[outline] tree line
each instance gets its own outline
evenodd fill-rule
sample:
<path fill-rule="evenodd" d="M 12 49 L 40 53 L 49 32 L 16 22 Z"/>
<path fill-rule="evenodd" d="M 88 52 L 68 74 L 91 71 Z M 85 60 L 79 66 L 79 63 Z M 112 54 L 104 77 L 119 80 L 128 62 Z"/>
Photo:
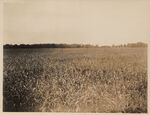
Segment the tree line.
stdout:
<path fill-rule="evenodd" d="M 3 48 L 95 48 L 100 47 L 98 45 L 94 45 L 86 44 L 87 45 L 79 44 L 24 44 L 16 45 L 18 44 L 13 45 L 11 44 L 7 44 L 3 46 L 5 47 Z"/>
<path fill-rule="evenodd" d="M 3 46 L 5 49 L 10 48 L 106 48 L 117 47 L 115 48 L 122 47 L 145 47 L 149 46 L 145 43 L 141 42 L 136 42 L 138 43 L 132 43 L 117 45 L 107 46 L 109 45 L 101 46 L 96 45 L 84 44 L 18 44 L 20 45 L 16 44 L 14 45 L 10 44 L 6 44 Z"/>

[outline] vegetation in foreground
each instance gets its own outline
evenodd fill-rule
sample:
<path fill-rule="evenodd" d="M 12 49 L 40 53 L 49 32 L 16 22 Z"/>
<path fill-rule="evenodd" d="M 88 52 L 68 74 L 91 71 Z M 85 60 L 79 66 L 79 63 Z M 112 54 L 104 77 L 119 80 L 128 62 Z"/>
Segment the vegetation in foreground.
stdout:
<path fill-rule="evenodd" d="M 66 48 L 67 49 L 59 48 L 54 49 L 48 48 L 36 49 L 4 49 L 4 59 L 3 82 L 3 111 L 13 111 L 54 112 L 112 112 L 139 113 L 147 113 L 147 48 L 80 48 L 76 49 Z"/>

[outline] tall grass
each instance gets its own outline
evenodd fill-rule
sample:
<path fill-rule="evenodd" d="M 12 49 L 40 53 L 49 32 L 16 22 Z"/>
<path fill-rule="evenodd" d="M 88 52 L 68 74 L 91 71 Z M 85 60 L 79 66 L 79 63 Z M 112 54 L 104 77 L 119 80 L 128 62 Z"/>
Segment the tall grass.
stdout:
<path fill-rule="evenodd" d="M 112 112 L 139 113 L 147 113 L 147 52 L 146 48 L 93 48 L 85 49 L 87 48 L 71 49 L 61 49 L 56 49 L 15 49 L 10 49 L 4 50 L 4 68 L 3 93 L 4 97 L 3 104 L 3 111 L 24 111 L 59 112 Z"/>

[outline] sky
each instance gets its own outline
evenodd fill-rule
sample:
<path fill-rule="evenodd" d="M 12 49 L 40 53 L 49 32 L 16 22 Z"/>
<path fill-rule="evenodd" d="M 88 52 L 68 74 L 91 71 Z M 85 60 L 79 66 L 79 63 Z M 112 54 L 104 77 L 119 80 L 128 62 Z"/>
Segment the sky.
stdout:
<path fill-rule="evenodd" d="M 4 35 L 3 44 L 23 44 L 46 43 L 67 43 L 71 44 L 73 43 L 84 44 L 105 45 L 109 45 L 116 44 L 114 45 L 123 44 L 137 42 L 149 42 L 150 38 L 150 0 L 5 0 L 3 7 L 3 37 Z"/>

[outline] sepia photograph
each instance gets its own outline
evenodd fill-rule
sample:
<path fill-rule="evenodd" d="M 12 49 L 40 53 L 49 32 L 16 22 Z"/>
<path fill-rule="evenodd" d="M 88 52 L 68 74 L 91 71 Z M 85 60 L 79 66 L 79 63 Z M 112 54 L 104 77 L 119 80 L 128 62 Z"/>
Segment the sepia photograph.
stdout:
<path fill-rule="evenodd" d="M 148 113 L 148 44 L 150 37 L 150 0 L 3 0 L 3 63 L 2 92 L 2 112 L 52 112 L 75 113 Z"/>

